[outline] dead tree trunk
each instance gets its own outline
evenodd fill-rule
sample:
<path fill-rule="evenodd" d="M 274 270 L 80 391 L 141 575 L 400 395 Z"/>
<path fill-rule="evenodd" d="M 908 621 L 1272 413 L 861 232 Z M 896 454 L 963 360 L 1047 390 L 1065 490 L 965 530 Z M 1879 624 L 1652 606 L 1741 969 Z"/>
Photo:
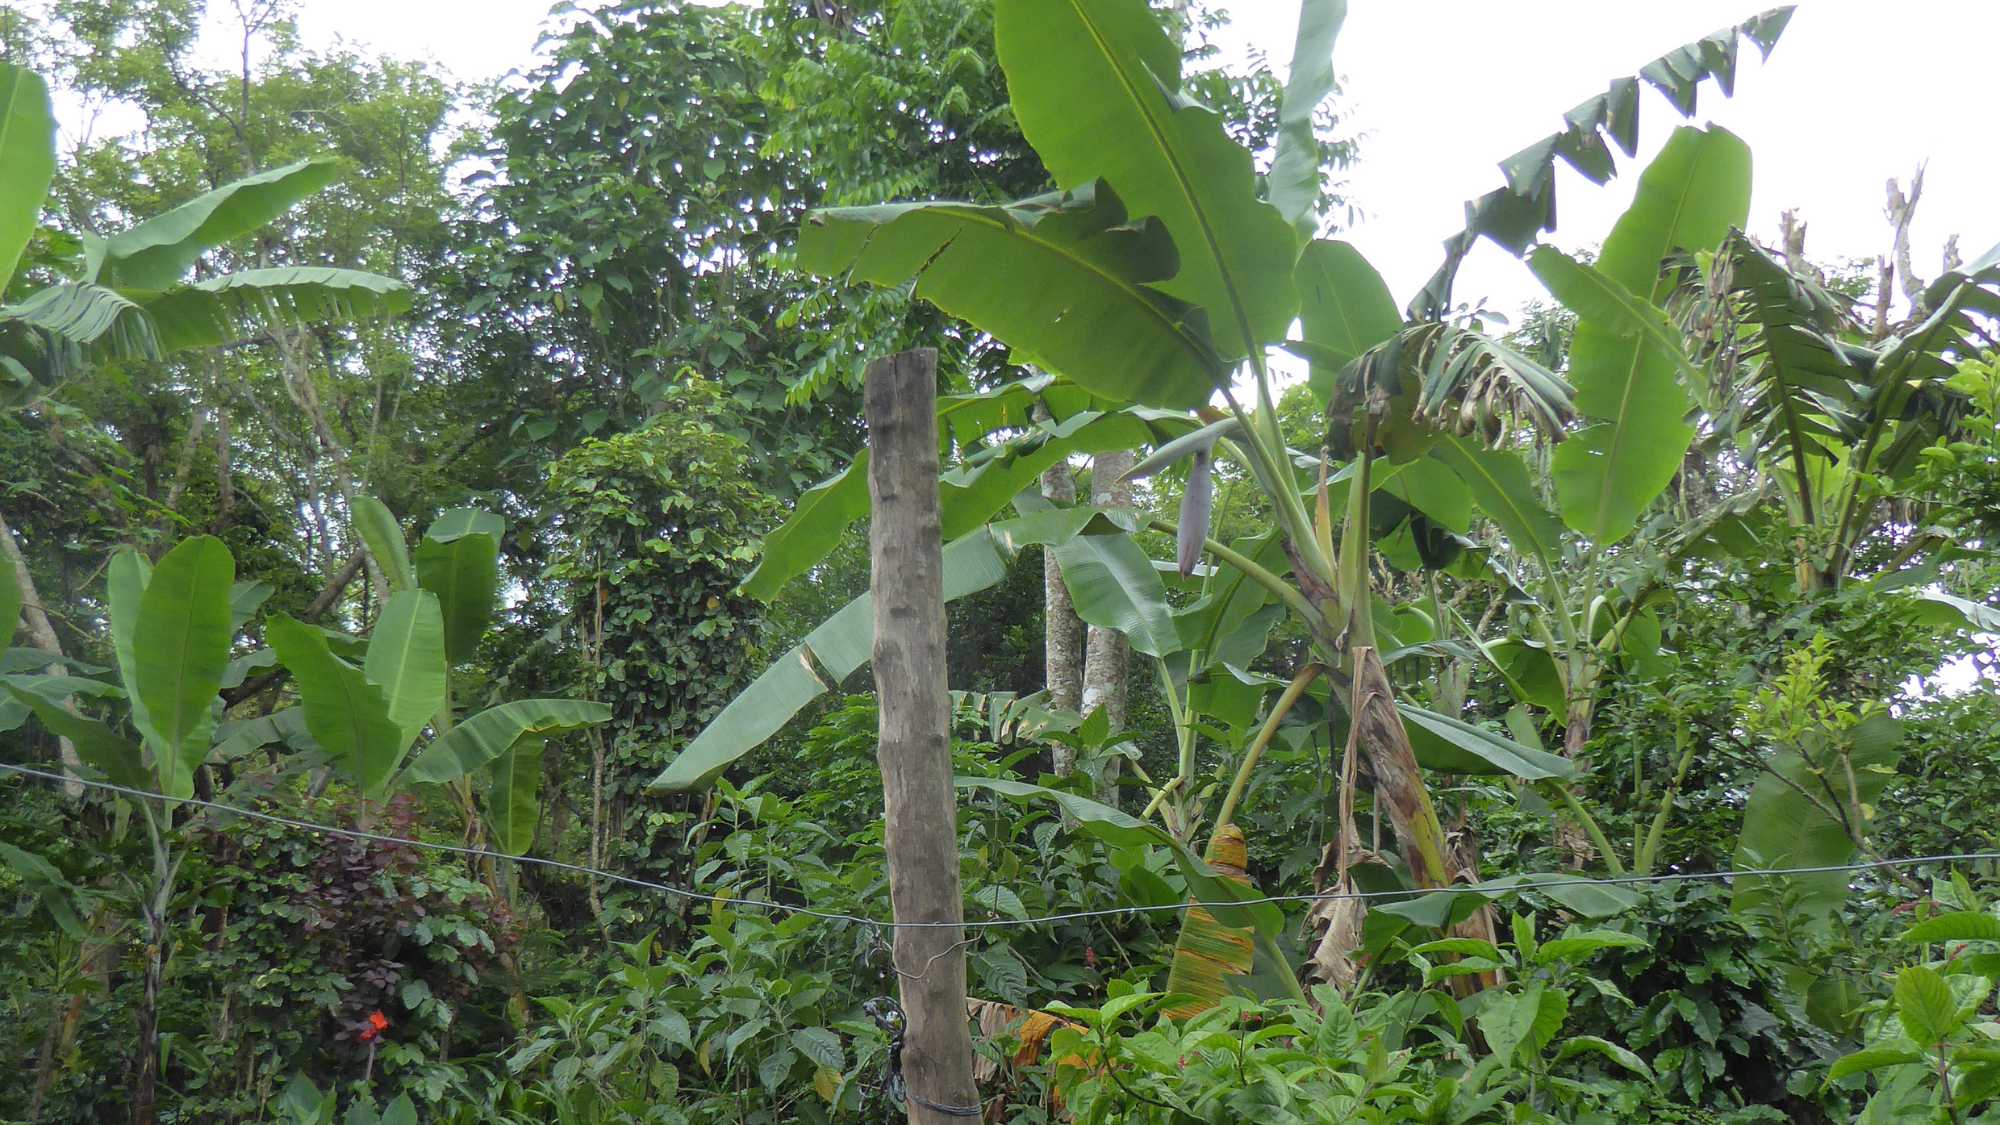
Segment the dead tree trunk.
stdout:
<path fill-rule="evenodd" d="M 965 1002 L 962 909 L 949 736 L 950 706 L 945 664 L 946 643 L 935 405 L 936 351 L 922 348 L 875 361 L 867 367 L 864 396 L 870 448 L 871 574 L 875 636 L 872 657 L 879 702 L 879 762 L 885 793 L 885 848 L 895 929 L 894 953 L 906 1023 L 901 1061 L 912 1125 L 944 1125 L 979 1112 Z"/>

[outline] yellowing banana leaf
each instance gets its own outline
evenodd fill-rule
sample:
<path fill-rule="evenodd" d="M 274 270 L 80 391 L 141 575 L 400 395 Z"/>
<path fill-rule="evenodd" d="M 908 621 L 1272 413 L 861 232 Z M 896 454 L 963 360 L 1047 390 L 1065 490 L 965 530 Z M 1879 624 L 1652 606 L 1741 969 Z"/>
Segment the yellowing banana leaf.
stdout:
<path fill-rule="evenodd" d="M 1248 977 L 1255 962 L 1254 930 L 1250 927 L 1224 926 L 1205 909 L 1196 905 L 1185 912 L 1168 976 L 1167 993 L 1186 998 L 1163 1012 L 1178 1019 L 1200 1013 L 1231 993 L 1229 977 Z M 1222 825 L 1211 837 L 1203 858 L 1217 873 L 1252 890 L 1257 889 L 1247 874 L 1247 847 L 1243 833 L 1235 824 Z"/>

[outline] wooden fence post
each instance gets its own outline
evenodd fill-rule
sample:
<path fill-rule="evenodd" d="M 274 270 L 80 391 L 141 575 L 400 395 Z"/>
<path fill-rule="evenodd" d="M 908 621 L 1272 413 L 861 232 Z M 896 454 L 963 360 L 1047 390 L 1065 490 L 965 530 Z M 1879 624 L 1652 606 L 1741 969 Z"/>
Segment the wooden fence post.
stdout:
<path fill-rule="evenodd" d="M 879 763 L 885 792 L 885 846 L 895 931 L 894 953 L 906 1023 L 902 1059 L 911 1125 L 960 1125 L 979 1113 L 966 1008 L 961 895 L 950 745 L 938 449 L 935 415 L 936 351 L 919 348 L 872 362 L 866 369 L 864 396 L 870 448 L 871 580 L 875 634 L 872 657 L 879 702 Z"/>

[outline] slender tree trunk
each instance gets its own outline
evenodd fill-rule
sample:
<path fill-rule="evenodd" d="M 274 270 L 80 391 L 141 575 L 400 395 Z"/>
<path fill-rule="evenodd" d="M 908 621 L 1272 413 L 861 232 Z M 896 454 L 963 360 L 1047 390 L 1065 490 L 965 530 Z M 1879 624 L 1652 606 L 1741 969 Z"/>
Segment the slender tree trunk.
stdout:
<path fill-rule="evenodd" d="M 1085 634 L 1052 549 L 1044 548 L 1045 679 L 1052 709 L 1077 711 L 1081 702 L 1084 663 Z M 1075 480 L 1067 463 L 1061 460 L 1040 474 L 1041 495 L 1058 505 L 1073 505 L 1076 499 Z M 1066 776 L 1073 763 L 1073 750 L 1059 745 L 1055 750 L 1055 772 Z M 1036 418 L 1047 419 L 1046 407 L 1036 406 Z"/>
<path fill-rule="evenodd" d="M 217 494 L 216 507 L 212 529 L 218 535 L 232 523 L 234 503 L 232 446 L 228 408 L 218 388 L 216 394 L 215 417 L 215 482 Z"/>
<path fill-rule="evenodd" d="M 60 661 L 64 654 L 58 637 L 49 620 L 27 564 L 11 528 L 0 515 L 0 563 L 4 563 L 20 597 L 22 618 L 31 644 L 37 649 L 57 659 L 44 669 L 48 675 L 67 675 L 67 666 Z M 65 779 L 63 790 L 65 798 L 73 802 L 81 799 L 83 790 L 76 778 L 80 760 L 72 742 L 64 737 L 58 737 L 59 757 L 64 769 Z M 0 649 L 12 642 L 11 631 L 7 637 L 0 637 Z M 73 700 L 65 697 L 62 706 L 73 709 Z"/>
<path fill-rule="evenodd" d="M 145 950 L 141 1003 L 136 1016 L 137 1045 L 135 1067 L 132 1077 L 132 1125 L 154 1125 L 157 1079 L 159 1067 L 158 1042 L 158 1009 L 164 966 L 165 945 L 174 880 L 178 864 L 170 852 L 166 837 L 171 813 L 162 808 L 158 820 L 150 807 L 145 810 L 154 863 L 153 881 L 140 908 Z"/>
<path fill-rule="evenodd" d="M 876 632 L 872 656 L 880 703 L 879 763 L 885 791 L 885 851 L 896 930 L 894 952 L 906 1022 L 901 1062 L 908 1090 L 908 1120 L 915 1125 L 957 1125 L 965 1116 L 953 1108 L 979 1115 L 966 1006 L 958 848 L 949 735 L 950 720 L 942 578 L 942 536 L 935 413 L 936 351 L 922 348 L 872 362 L 866 371 L 865 408 L 870 443 L 871 577 Z"/>
<path fill-rule="evenodd" d="M 1099 707 L 1104 708 L 1111 732 L 1123 731 L 1126 723 L 1130 668 L 1130 646 L 1124 634 L 1116 629 L 1093 625 L 1088 628 L 1082 692 L 1078 709 L 1086 714 Z M 1131 451 L 1114 451 L 1098 454 L 1093 461 L 1091 492 L 1092 506 L 1111 509 L 1130 509 L 1133 503 L 1130 483 L 1123 479 L 1135 462 Z M 1104 759 L 1099 791 L 1115 804 L 1123 757 L 1114 755 Z"/>

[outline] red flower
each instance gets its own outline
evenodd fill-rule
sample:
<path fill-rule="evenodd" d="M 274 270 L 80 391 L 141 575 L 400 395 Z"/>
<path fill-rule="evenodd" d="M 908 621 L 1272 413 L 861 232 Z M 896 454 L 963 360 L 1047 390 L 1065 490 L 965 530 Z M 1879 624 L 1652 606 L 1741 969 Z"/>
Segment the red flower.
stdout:
<path fill-rule="evenodd" d="M 361 1042 L 368 1042 L 374 1040 L 381 1032 L 387 1028 L 389 1021 L 380 1010 L 376 1010 L 367 1017 L 368 1026 L 363 1028 L 359 1033 L 358 1037 Z"/>
<path fill-rule="evenodd" d="M 1087 947 L 1085 953 L 1085 960 L 1087 968 L 1094 970 L 1096 966 L 1096 959 L 1093 948 Z"/>

